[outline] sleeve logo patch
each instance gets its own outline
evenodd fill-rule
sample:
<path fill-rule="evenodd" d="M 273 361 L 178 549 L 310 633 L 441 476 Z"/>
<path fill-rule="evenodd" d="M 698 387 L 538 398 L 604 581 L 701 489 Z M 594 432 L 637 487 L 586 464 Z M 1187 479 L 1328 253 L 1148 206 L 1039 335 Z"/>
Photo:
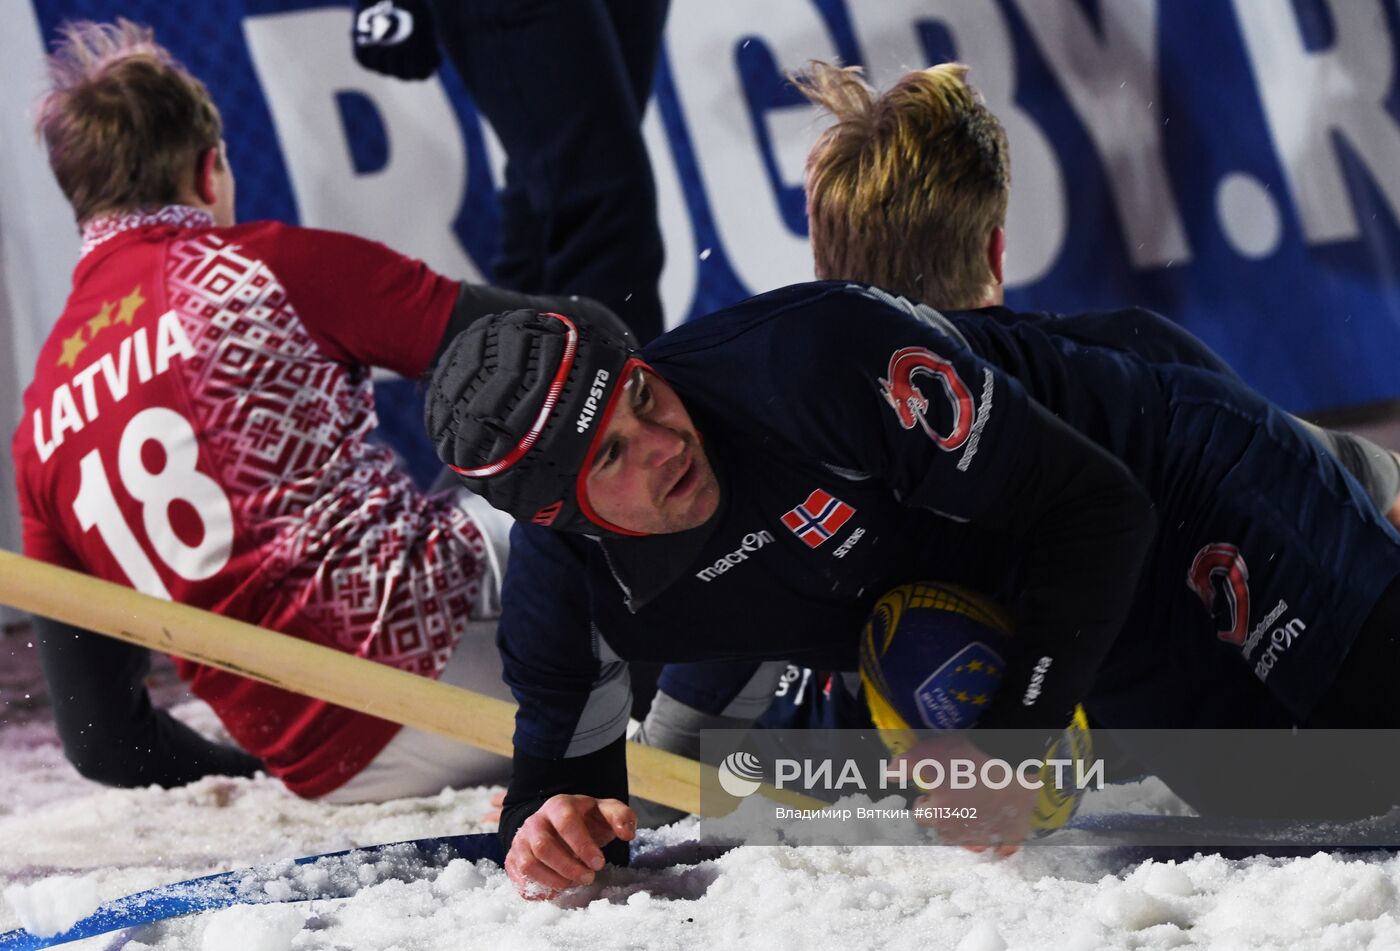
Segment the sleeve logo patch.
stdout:
<path fill-rule="evenodd" d="M 1245 561 L 1237 547 L 1227 543 L 1208 544 L 1198 551 L 1189 570 L 1187 583 L 1200 599 L 1216 624 L 1219 639 L 1236 646 L 1243 645 L 1248 635 L 1250 609 L 1249 574 Z"/>
<path fill-rule="evenodd" d="M 951 363 L 926 348 L 905 347 L 891 355 L 886 377 L 880 379 L 881 394 L 893 409 L 903 429 L 910 430 L 918 425 L 938 447 L 946 451 L 953 451 L 963 446 L 972 434 L 975 416 L 973 396 Z M 939 433 L 927 420 L 930 401 L 918 384 L 919 378 L 927 378 L 939 385 L 944 396 L 951 404 L 951 425 L 947 433 Z"/>

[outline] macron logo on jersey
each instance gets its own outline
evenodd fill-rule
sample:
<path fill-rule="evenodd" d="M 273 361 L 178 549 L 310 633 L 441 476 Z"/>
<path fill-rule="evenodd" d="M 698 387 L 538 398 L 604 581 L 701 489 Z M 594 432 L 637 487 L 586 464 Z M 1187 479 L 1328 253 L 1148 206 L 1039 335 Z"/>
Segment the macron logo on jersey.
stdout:
<path fill-rule="evenodd" d="M 781 521 L 809 547 L 815 549 L 834 535 L 855 513 L 856 509 L 818 488 L 812 492 L 804 502 L 783 515 Z"/>

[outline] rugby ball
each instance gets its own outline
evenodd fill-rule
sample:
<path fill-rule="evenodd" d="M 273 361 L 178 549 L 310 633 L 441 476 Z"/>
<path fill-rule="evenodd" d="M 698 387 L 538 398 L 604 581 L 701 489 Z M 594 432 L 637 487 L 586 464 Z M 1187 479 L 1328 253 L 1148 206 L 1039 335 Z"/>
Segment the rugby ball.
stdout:
<path fill-rule="evenodd" d="M 1000 686 L 1013 632 L 1009 618 L 999 604 L 954 585 L 922 581 L 896 587 L 880 598 L 863 628 L 860 646 L 860 673 L 866 704 L 884 745 L 897 757 L 917 743 L 917 730 L 951 731 L 972 728 Z M 1032 817 L 1033 832 L 1041 835 L 1063 826 L 1074 814 L 1085 790 L 1071 786 L 1062 790 L 1047 781 L 1041 788 Z M 1077 707 L 1071 723 L 1046 753 L 1046 758 L 1092 761 L 1093 745 L 1084 709 Z"/>
<path fill-rule="evenodd" d="M 900 586 L 880 597 L 862 631 L 860 650 L 860 674 L 875 726 L 883 730 L 927 729 L 945 731 L 971 728 L 1000 685 L 1010 644 L 1011 629 L 1008 617 L 998 605 L 970 591 L 948 584 L 919 582 Z"/>

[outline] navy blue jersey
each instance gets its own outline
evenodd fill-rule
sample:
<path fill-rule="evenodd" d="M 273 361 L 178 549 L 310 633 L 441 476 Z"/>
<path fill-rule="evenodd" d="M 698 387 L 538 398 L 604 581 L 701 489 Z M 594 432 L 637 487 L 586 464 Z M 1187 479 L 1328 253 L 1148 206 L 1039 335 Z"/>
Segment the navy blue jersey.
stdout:
<path fill-rule="evenodd" d="M 734 662 L 744 673 L 783 661 L 822 670 L 854 670 L 858 632 L 873 601 L 896 584 L 928 578 L 960 582 L 1015 606 L 1018 652 L 986 720 L 994 726 L 1051 726 L 1024 702 L 1041 689 L 1056 691 L 1052 720 L 1078 700 L 1123 725 L 1155 704 L 1160 725 L 1250 725 L 1248 703 L 1276 718 L 1303 717 L 1329 681 L 1372 603 L 1400 567 L 1400 542 L 1342 470 L 1286 417 L 1204 358 L 1150 365 L 1105 338 L 1105 328 L 1155 324 L 1150 315 L 1055 317 L 995 310 L 947 316 L 867 288 L 825 282 L 786 288 L 682 326 L 645 349 L 645 360 L 683 397 L 722 486 L 720 511 L 704 526 L 678 535 L 596 542 L 517 525 L 500 629 L 506 676 L 520 702 L 515 745 L 542 759 L 588 754 L 621 736 L 628 710 L 627 658 L 690 666 Z M 745 673 L 705 695 L 704 684 L 681 680 L 667 691 L 710 712 L 722 712 Z M 1134 509 L 1132 492 L 1145 493 L 1156 509 L 1157 534 Z M 1039 660 L 1054 655 L 1047 684 L 1031 689 Z"/>
<path fill-rule="evenodd" d="M 1036 399 L 1129 465 L 1159 507 L 1159 532 L 1124 635 L 1117 640 L 1085 705 L 1096 720 L 1123 727 L 1282 726 L 1306 720 L 1384 587 L 1400 570 L 1396 534 L 1341 465 L 1293 420 L 1208 359 L 1147 314 L 1119 324 L 1133 329 L 1132 354 L 1114 353 L 1087 342 L 1109 338 L 1113 322 L 1094 315 L 1051 317 L 994 309 L 948 317 L 975 350 L 1026 384 Z M 1158 359 L 1151 365 L 1137 358 L 1143 352 Z"/>

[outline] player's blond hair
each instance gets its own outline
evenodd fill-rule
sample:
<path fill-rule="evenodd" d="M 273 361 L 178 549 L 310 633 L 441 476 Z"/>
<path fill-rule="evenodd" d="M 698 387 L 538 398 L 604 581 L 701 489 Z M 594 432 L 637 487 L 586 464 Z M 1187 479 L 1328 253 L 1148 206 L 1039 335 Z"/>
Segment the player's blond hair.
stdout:
<path fill-rule="evenodd" d="M 793 78 L 799 90 L 811 101 L 829 111 L 837 121 L 823 132 L 807 158 L 805 179 L 810 235 L 818 278 L 864 281 L 943 309 L 981 307 L 996 279 L 987 258 L 992 229 L 1003 226 L 1009 197 L 1010 173 L 1006 134 L 977 91 L 966 83 L 967 66 L 951 62 L 906 75 L 881 95 L 866 82 L 860 69 L 813 62 Z"/>
<path fill-rule="evenodd" d="M 200 154 L 221 144 L 221 119 L 207 89 L 156 42 L 151 29 L 119 17 L 115 23 L 71 22 L 61 25 L 53 53 L 47 61 L 51 88 L 36 107 L 36 129 L 47 147 L 50 165 L 79 222 L 106 211 L 153 208 L 177 202 L 185 182 L 191 181 Z"/>

